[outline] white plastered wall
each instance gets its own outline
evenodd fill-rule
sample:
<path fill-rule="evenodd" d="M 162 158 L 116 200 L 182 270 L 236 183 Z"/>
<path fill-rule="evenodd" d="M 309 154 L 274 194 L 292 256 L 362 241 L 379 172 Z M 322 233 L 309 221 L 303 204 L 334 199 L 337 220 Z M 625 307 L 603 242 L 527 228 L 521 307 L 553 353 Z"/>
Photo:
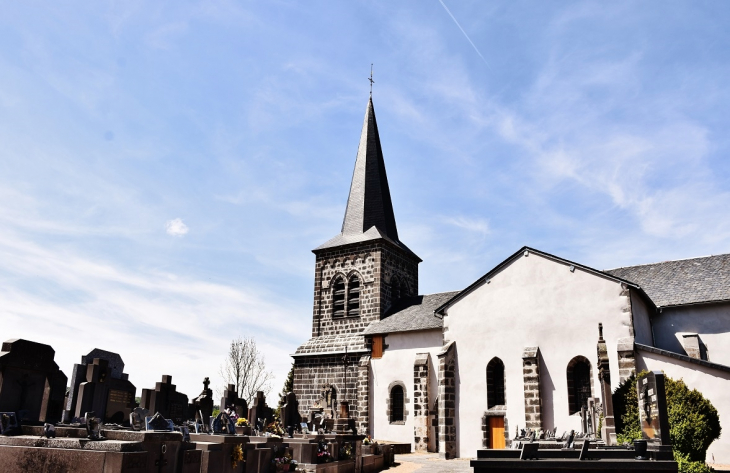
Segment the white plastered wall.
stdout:
<path fill-rule="evenodd" d="M 721 426 L 726 427 L 722 430 L 724 435 L 730 418 L 730 391 L 729 387 L 730 373 L 720 370 L 703 366 L 663 355 L 641 351 L 637 351 L 637 370 L 663 371 L 666 376 L 675 379 L 683 379 L 686 385 L 691 389 L 697 389 L 718 411 Z M 719 439 L 713 442 L 708 450 L 706 461 L 712 462 L 714 454 L 714 462 L 722 464 L 730 464 L 730 441 L 722 435 Z"/>
<path fill-rule="evenodd" d="M 633 318 L 635 333 L 635 342 L 650 346 L 654 346 L 651 322 L 651 314 L 653 313 L 654 309 L 647 304 L 638 292 L 638 290 L 631 288 L 631 298 Z"/>
<path fill-rule="evenodd" d="M 538 346 L 542 355 L 541 372 L 542 428 L 551 429 L 557 426 L 559 433 L 573 429 L 580 430 L 580 421 L 577 415 L 569 415 L 566 371 L 568 363 L 579 354 L 591 361 L 594 398 L 600 396 L 596 364 L 597 355 L 598 323 L 602 323 L 609 353 L 613 389 L 618 385 L 617 341 L 631 337 L 629 303 L 621 283 L 576 268 L 572 273 L 569 266 L 531 252 L 527 257 L 521 256 L 497 274 L 450 307 L 444 319 L 445 340 L 455 340 L 458 360 L 457 388 L 457 456 L 474 458 L 478 449 L 482 448 L 482 417 L 487 409 L 486 365 L 493 357 L 498 356 L 505 364 L 507 417 L 510 438 L 514 437 L 515 428 L 525 428 L 522 352 L 525 347 Z"/>
<path fill-rule="evenodd" d="M 382 359 L 371 359 L 372 377 L 371 381 L 372 391 L 371 400 L 372 434 L 375 439 L 397 442 L 408 443 L 414 448 L 413 399 L 414 379 L 414 362 L 418 353 L 430 353 L 429 378 L 429 409 L 432 408 L 437 393 L 438 359 L 436 355 L 441 350 L 443 340 L 441 329 L 388 334 L 384 342 L 387 347 L 384 351 Z M 408 413 L 403 425 L 390 424 L 387 414 L 389 393 L 388 388 L 395 381 L 402 382 L 405 386 L 406 397 L 409 401 L 404 408 Z M 429 450 L 433 450 L 435 443 L 435 433 L 432 428 L 432 433 L 429 437 Z"/>
<path fill-rule="evenodd" d="M 706 345 L 708 361 L 726 365 L 730 365 L 730 311 L 730 303 L 721 303 L 717 304 L 706 304 L 663 309 L 662 312 L 653 316 L 653 324 L 656 347 L 685 355 L 685 351 L 679 340 L 677 333 L 698 333 L 700 340 Z"/>

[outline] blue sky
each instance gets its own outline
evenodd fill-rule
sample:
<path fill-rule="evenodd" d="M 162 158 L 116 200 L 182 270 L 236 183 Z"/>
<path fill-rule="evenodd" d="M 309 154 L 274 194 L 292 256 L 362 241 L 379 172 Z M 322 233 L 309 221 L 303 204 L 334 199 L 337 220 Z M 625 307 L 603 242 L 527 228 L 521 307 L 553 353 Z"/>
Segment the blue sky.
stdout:
<path fill-rule="evenodd" d="M 149 388 L 165 373 L 189 396 L 198 395 L 204 375 L 214 379 L 232 337 L 255 336 L 277 378 L 272 391 L 278 393 L 291 362 L 287 355 L 310 336 L 314 257 L 311 250 L 339 232 L 368 94 L 370 63 L 374 63 L 374 100 L 400 238 L 424 260 L 419 269 L 422 294 L 461 289 L 525 244 L 599 269 L 730 252 L 730 134 L 730 2 L 500 2 L 432 1 L 264 2 L 3 2 L 0 32 L 0 338 L 25 338 L 53 345 L 58 364 L 68 373 L 80 356 L 97 347 L 121 353 L 137 389 Z"/>

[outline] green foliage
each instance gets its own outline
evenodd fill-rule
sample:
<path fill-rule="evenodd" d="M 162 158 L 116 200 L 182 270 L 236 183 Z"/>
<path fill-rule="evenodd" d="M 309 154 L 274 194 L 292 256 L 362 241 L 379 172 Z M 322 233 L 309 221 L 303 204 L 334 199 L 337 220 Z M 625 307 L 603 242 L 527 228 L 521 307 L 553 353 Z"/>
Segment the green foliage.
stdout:
<path fill-rule="evenodd" d="M 632 444 L 633 440 L 642 438 L 639 419 L 638 400 L 636 389 L 636 383 L 637 379 L 642 377 L 648 372 L 642 371 L 638 375 L 634 373 L 620 385 L 613 394 L 613 402 L 617 439 L 618 444 Z"/>
<path fill-rule="evenodd" d="M 677 459 L 684 466 L 679 469 L 691 473 L 709 471 L 704 466 L 706 452 L 712 442 L 720 436 L 721 428 L 717 411 L 708 400 L 703 397 L 701 393 L 694 389 L 689 389 L 683 381 L 665 377 L 668 417 L 670 428 L 670 437 Z M 635 386 L 637 379 L 641 379 L 648 372 L 642 372 L 630 377 L 616 389 L 613 395 L 617 437 L 618 443 L 631 443 L 635 439 L 641 438 L 637 395 Z"/>
<path fill-rule="evenodd" d="M 294 364 L 293 362 L 280 395 L 277 411 L 286 403 L 286 397 L 288 393 L 293 391 L 294 373 Z"/>
<path fill-rule="evenodd" d="M 703 461 L 690 461 L 688 455 L 684 455 L 675 450 L 674 453 L 674 458 L 678 465 L 678 473 L 710 473 L 716 471 L 710 467 Z"/>
<path fill-rule="evenodd" d="M 219 406 L 214 406 L 214 408 L 212 412 L 212 417 L 216 417 L 220 412 L 220 410 Z"/>
<path fill-rule="evenodd" d="M 674 449 L 688 456 L 689 461 L 704 462 L 706 452 L 712 442 L 720 436 L 721 428 L 717 411 L 707 399 L 698 391 L 694 389 L 690 390 L 681 379 L 676 381 L 667 377 L 665 385 L 667 399 L 671 441 Z"/>

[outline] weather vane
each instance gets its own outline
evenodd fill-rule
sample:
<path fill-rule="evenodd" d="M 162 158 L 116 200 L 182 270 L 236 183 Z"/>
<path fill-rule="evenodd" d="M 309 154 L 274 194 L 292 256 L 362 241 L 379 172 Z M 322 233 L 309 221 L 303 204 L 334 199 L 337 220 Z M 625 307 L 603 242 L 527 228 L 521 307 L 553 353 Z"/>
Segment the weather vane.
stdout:
<path fill-rule="evenodd" d="M 373 65 L 371 62 L 371 72 L 370 76 L 368 80 L 370 81 L 370 96 L 372 96 L 372 89 L 374 81 L 373 78 Z"/>

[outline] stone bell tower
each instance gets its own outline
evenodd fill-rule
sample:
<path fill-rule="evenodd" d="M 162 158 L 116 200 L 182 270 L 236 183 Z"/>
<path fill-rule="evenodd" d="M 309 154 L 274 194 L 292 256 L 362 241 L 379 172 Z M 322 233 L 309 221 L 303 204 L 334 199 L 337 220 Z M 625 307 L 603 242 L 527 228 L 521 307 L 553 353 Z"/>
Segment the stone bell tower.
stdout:
<path fill-rule="evenodd" d="M 368 433 L 368 407 L 370 346 L 362 333 L 369 324 L 387 316 L 390 308 L 401 298 L 418 294 L 418 265 L 422 260 L 399 240 L 373 104 L 372 97 L 368 101 L 341 233 L 313 250 L 315 257 L 314 302 L 312 324 L 312 338 L 296 350 L 294 389 L 305 417 L 311 407 L 323 405 L 321 391 L 326 388 L 338 402 L 347 401 L 350 407 L 350 417 L 355 419 L 359 432 Z M 338 411 L 334 406 L 326 406 L 327 410 Z"/>

